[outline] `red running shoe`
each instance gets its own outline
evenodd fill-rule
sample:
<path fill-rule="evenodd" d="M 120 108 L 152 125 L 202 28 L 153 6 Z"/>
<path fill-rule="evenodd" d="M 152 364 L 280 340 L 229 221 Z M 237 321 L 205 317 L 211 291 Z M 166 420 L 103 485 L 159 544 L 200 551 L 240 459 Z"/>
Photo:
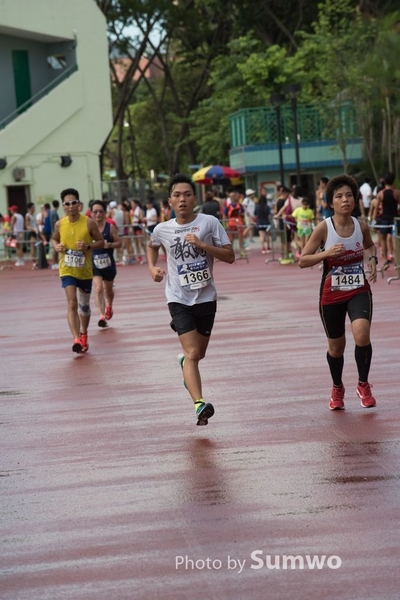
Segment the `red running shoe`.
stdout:
<path fill-rule="evenodd" d="M 345 389 L 343 385 L 341 387 L 337 387 L 333 386 L 329 406 L 330 410 L 342 410 L 345 408 L 344 405 L 344 401 Z"/>
<path fill-rule="evenodd" d="M 77 353 L 81 353 L 82 351 L 82 343 L 80 338 L 76 338 L 74 341 L 72 348 L 72 351 Z"/>
<path fill-rule="evenodd" d="M 356 392 L 361 401 L 361 405 L 365 408 L 371 408 L 376 406 L 376 401 L 371 392 L 371 386 L 367 381 L 366 383 L 358 384 L 357 387 Z"/>
<path fill-rule="evenodd" d="M 81 333 L 80 336 L 80 340 L 82 347 L 81 353 L 85 353 L 87 352 L 89 348 L 88 339 L 88 335 L 86 334 Z"/>
<path fill-rule="evenodd" d="M 110 320 L 111 319 L 113 315 L 113 311 L 111 306 L 106 306 L 105 314 L 105 318 L 106 320 Z"/>

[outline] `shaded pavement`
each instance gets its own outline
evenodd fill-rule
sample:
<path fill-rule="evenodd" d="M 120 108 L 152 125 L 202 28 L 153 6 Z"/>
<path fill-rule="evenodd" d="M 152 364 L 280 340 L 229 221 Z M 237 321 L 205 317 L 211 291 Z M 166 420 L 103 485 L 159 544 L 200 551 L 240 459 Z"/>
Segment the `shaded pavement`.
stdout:
<path fill-rule="evenodd" d="M 115 314 L 107 330 L 98 330 L 93 299 L 89 354 L 75 357 L 66 321 L 66 303 L 55 271 L 11 270 L 0 271 L 1 435 L 0 476 L 0 599 L 62 599 L 284 599 L 289 598 L 396 599 L 400 588 L 399 551 L 400 433 L 398 391 L 398 365 L 400 361 L 398 314 L 399 281 L 388 285 L 383 278 L 374 286 L 373 363 L 370 377 L 378 403 L 377 409 L 364 410 L 355 395 L 356 377 L 353 343 L 349 335 L 345 359 L 346 411 L 331 413 L 328 406 L 331 385 L 326 362 L 326 342 L 317 309 L 320 270 L 264 262 L 265 257 L 252 249 L 249 260 L 230 265 L 216 263 L 215 274 L 220 299 L 216 323 L 206 359 L 201 363 L 205 399 L 214 403 L 217 412 L 207 427 L 195 427 L 194 412 L 182 383 L 178 362 L 179 342 L 169 327 L 169 317 L 164 298 L 164 285 L 153 284 L 145 266 L 120 267 L 116 282 Z M 309 566 L 316 559 L 323 568 Z"/>

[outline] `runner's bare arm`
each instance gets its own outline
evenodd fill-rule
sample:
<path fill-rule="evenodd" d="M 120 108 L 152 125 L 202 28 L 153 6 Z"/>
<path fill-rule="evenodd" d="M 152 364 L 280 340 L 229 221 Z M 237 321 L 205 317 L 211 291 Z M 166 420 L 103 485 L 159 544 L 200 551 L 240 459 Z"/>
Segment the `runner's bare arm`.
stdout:
<path fill-rule="evenodd" d="M 118 234 L 118 232 L 115 226 L 111 224 L 110 230 L 111 232 L 112 242 L 110 243 L 106 241 L 104 247 L 107 249 L 111 249 L 121 248 L 122 246 L 122 241 Z"/>
<path fill-rule="evenodd" d="M 99 249 L 104 248 L 104 239 L 101 232 L 100 232 L 96 223 L 93 219 L 88 219 L 88 230 L 91 237 L 93 241 L 92 241 L 90 245 L 91 249 Z"/>
<path fill-rule="evenodd" d="M 328 257 L 340 256 L 345 251 L 344 244 L 335 244 L 327 250 L 317 252 L 325 244 L 327 233 L 327 224 L 323 221 L 318 224 L 311 235 L 302 252 L 299 262 L 300 268 L 305 268 L 313 266 L 321 262 Z"/>
<path fill-rule="evenodd" d="M 55 224 L 52 239 L 52 243 L 54 250 L 58 252 L 62 252 L 64 249 L 64 244 L 60 244 L 60 223 L 58 220 Z"/>
<path fill-rule="evenodd" d="M 152 277 L 155 282 L 161 282 L 165 275 L 165 271 L 157 266 L 156 265 L 158 259 L 159 251 L 160 247 L 153 247 L 150 239 L 147 249 L 147 258 L 149 271 Z"/>

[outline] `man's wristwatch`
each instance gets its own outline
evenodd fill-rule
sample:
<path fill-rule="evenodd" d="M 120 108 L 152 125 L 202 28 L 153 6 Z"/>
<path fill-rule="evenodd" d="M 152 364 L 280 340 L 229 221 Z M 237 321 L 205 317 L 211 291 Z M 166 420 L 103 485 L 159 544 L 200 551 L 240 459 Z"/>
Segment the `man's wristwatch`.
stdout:
<path fill-rule="evenodd" d="M 91 244 L 87 245 L 87 250 L 90 250 L 91 249 L 91 245 L 89 245 Z"/>
<path fill-rule="evenodd" d="M 368 262 L 372 259 L 374 259 L 377 266 L 378 262 L 378 260 L 376 255 L 372 255 L 374 256 L 370 256 L 368 260 Z"/>

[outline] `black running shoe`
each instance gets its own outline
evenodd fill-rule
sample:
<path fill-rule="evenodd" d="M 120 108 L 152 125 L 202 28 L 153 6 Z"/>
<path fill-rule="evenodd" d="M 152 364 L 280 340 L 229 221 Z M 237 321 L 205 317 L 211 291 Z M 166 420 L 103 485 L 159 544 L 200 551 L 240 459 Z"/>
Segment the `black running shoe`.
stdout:
<path fill-rule="evenodd" d="M 197 425 L 200 426 L 204 426 L 208 424 L 208 419 L 212 417 L 214 414 L 214 408 L 212 404 L 210 403 L 202 403 L 198 408 L 196 412 L 197 419 Z"/>
<path fill-rule="evenodd" d="M 105 328 L 108 327 L 108 324 L 104 316 L 101 316 L 98 322 L 98 326 L 101 328 Z"/>
<path fill-rule="evenodd" d="M 80 338 L 76 338 L 72 347 L 72 351 L 78 353 L 82 353 L 83 348 L 82 345 Z"/>

